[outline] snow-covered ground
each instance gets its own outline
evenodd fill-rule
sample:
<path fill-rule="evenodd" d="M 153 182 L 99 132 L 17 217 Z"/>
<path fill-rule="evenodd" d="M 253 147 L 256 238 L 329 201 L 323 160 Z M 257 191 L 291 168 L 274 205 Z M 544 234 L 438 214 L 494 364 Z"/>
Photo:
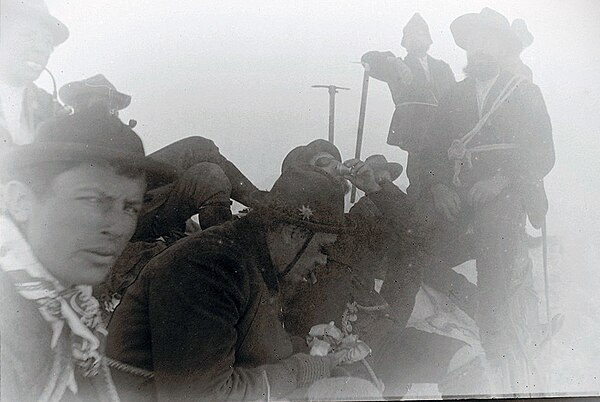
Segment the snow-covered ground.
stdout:
<path fill-rule="evenodd" d="M 548 382 L 532 390 L 534 395 L 600 395 L 600 321 L 596 318 L 600 308 L 600 230 L 599 232 L 573 233 L 549 237 L 549 295 L 551 316 L 563 315 L 563 324 L 553 338 L 550 350 L 540 368 Z M 547 322 L 542 257 L 542 250 L 540 246 L 529 251 L 534 263 L 534 286 L 539 298 L 539 311 L 541 324 Z M 421 291 L 411 319 L 416 323 L 421 322 L 419 328 L 428 331 L 427 326 L 430 322 L 452 319 L 451 315 L 441 319 L 443 312 L 430 313 L 424 297 L 425 292 Z M 437 399 L 441 397 L 435 384 L 414 384 L 404 399 Z M 475 283 L 476 275 L 473 261 L 454 268 Z M 476 391 L 466 389 L 464 395 L 469 395 Z M 476 346 L 477 340 L 466 340 Z"/>
<path fill-rule="evenodd" d="M 600 308 L 600 231 L 596 232 L 567 234 L 550 238 L 549 258 L 550 305 L 552 314 L 561 313 L 565 318 L 563 326 L 554 339 L 552 346 L 550 393 L 600 395 L 600 322 L 599 318 Z M 536 286 L 539 294 L 543 294 L 543 277 L 541 273 L 541 265 L 539 264 Z M 541 252 L 533 254 L 537 262 L 541 262 Z"/>

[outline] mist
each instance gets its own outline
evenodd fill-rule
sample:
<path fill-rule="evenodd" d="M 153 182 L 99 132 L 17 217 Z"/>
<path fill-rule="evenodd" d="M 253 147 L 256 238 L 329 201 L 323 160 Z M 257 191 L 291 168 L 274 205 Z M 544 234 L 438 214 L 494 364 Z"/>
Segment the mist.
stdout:
<path fill-rule="evenodd" d="M 148 153 L 175 141 L 195 134 L 212 139 L 227 158 L 235 163 L 260 189 L 269 189 L 279 173 L 282 159 L 291 148 L 317 138 L 328 137 L 328 91 L 310 87 L 316 84 L 350 87 L 336 96 L 335 142 L 345 160 L 354 156 L 363 69 L 357 62 L 367 50 L 393 51 L 398 57 L 406 54 L 400 45 L 403 27 L 415 12 L 420 12 L 429 25 L 434 42 L 428 54 L 448 62 L 460 81 L 466 60 L 464 51 L 454 44 L 448 25 L 459 15 L 489 7 L 501 12 L 510 20 L 523 17 L 536 40 L 522 54 L 523 61 L 533 70 L 533 80 L 542 90 L 552 122 L 557 159 L 555 167 L 545 180 L 549 201 L 548 232 L 556 248 L 552 253 L 550 281 L 553 311 L 566 314 L 565 326 L 556 345 L 555 392 L 598 392 L 600 324 L 594 321 L 600 305 L 596 290 L 600 282 L 600 274 L 595 271 L 600 261 L 600 213 L 597 206 L 600 193 L 600 92 L 600 42 L 600 3 L 592 0 L 468 1 L 254 1 L 181 0 L 176 2 L 85 0 L 72 1 L 48 0 L 49 10 L 69 27 L 72 36 L 55 50 L 48 66 L 60 85 L 101 73 L 133 99 L 130 107 L 120 113 L 123 120 L 134 119 Z M 362 156 L 379 153 L 406 166 L 406 152 L 385 143 L 394 106 L 386 83 L 370 80 Z M 44 74 L 36 83 L 51 92 L 51 80 Z M 405 173 L 396 182 L 403 190 L 408 184 Z"/>

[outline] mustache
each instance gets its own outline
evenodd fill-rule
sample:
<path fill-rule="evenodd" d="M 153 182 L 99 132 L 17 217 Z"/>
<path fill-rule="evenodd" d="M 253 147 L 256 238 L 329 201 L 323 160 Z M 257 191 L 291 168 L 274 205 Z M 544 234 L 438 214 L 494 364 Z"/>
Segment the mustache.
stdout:
<path fill-rule="evenodd" d="M 498 73 L 500 69 L 500 65 L 498 61 L 494 58 L 490 56 L 481 54 L 483 55 L 475 55 L 467 59 L 467 64 L 462 71 L 468 76 L 473 76 L 477 78 L 483 79 L 492 78 Z"/>

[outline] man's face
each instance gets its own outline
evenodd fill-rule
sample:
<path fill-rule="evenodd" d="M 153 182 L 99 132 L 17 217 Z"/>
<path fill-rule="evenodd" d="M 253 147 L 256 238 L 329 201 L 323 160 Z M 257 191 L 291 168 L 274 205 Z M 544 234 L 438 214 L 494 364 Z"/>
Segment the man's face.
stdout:
<path fill-rule="evenodd" d="M 505 49 L 500 39 L 492 33 L 484 33 L 472 40 L 467 49 L 467 65 L 464 70 L 465 73 L 481 80 L 485 80 L 493 78 L 499 72 L 500 66 L 499 62 L 506 53 Z"/>
<path fill-rule="evenodd" d="M 411 34 L 405 37 L 404 42 L 404 46 L 408 53 L 411 53 L 419 55 L 424 54 L 429 50 L 430 44 L 430 39 L 426 32 L 422 32 Z"/>
<path fill-rule="evenodd" d="M 320 152 L 316 154 L 308 161 L 310 165 L 312 165 L 321 169 L 330 175 L 338 181 L 342 185 L 344 189 L 344 193 L 350 192 L 350 186 L 345 178 L 341 175 L 346 169 L 348 174 L 350 173 L 350 169 L 347 168 L 332 155 L 326 152 Z"/>
<path fill-rule="evenodd" d="M 374 171 L 375 181 L 378 183 L 387 182 L 391 182 L 391 174 L 388 170 L 382 169 L 375 169 Z"/>
<path fill-rule="evenodd" d="M 54 48 L 51 32 L 45 27 L 32 21 L 20 17 L 19 19 L 2 23 L 0 42 L 0 76 L 2 80 L 12 85 L 24 85 L 34 81 L 38 78 L 45 67 Z"/>
<path fill-rule="evenodd" d="M 117 258 L 121 254 L 134 232 L 141 207 L 146 186 L 144 177 L 130 178 L 117 175 L 113 168 L 83 164 L 58 175 L 53 181 L 45 198 L 32 196 L 30 211 L 25 226 L 25 235 L 35 255 L 44 267 L 49 271 L 64 285 L 83 284 L 94 285 L 103 281 Z"/>
<path fill-rule="evenodd" d="M 319 232 L 314 234 L 310 242 L 305 250 L 290 272 L 284 277 L 285 280 L 290 282 L 297 283 L 302 281 L 318 268 L 326 265 L 328 257 L 327 252 L 328 247 L 334 244 L 337 238 L 336 234 L 323 233 Z M 298 239 L 297 243 L 301 246 L 307 238 L 303 237 L 302 239 Z"/>

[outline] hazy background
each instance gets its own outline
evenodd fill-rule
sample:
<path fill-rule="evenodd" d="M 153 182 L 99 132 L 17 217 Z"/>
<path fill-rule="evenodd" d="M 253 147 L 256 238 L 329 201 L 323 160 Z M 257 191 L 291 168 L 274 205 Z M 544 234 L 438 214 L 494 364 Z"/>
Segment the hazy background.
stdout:
<path fill-rule="evenodd" d="M 600 191 L 600 100 L 598 72 L 600 68 L 600 2 L 591 0 L 481 1 L 227 1 L 189 0 L 151 2 L 139 0 L 48 0 L 52 13 L 68 24 L 72 37 L 55 51 L 49 64 L 60 85 L 103 72 L 121 91 L 133 95 L 132 105 L 121 114 L 123 119 L 135 118 L 148 152 L 190 135 L 207 136 L 261 188 L 268 189 L 278 175 L 282 159 L 292 147 L 327 135 L 328 97 L 326 89 L 311 89 L 314 84 L 333 84 L 352 88 L 337 95 L 336 142 L 345 158 L 353 157 L 359 108 L 362 67 L 352 63 L 368 50 L 390 50 L 400 57 L 406 55 L 400 44 L 403 27 L 413 14 L 419 11 L 429 24 L 434 43 L 429 53 L 448 62 L 459 80 L 466 62 L 464 52 L 454 44 L 448 25 L 462 13 L 478 12 L 486 5 L 504 14 L 510 20 L 524 18 L 535 38 L 534 44 L 523 52 L 523 59 L 533 70 L 535 83 L 542 88 L 553 123 L 558 162 L 546 181 L 550 199 L 549 232 L 557 246 L 551 274 L 552 306 L 568 316 L 559 349 L 561 362 L 556 365 L 557 389 L 573 391 L 600 390 L 597 373 L 600 360 L 600 330 L 596 320 L 600 305 L 597 289 L 600 284 L 600 238 L 598 202 Z M 363 155 L 380 153 L 405 165 L 406 153 L 385 143 L 393 106 L 386 84 L 371 79 L 367 109 Z M 48 90 L 52 86 L 45 75 L 37 82 Z M 403 188 L 408 184 L 404 175 L 397 182 Z"/>

